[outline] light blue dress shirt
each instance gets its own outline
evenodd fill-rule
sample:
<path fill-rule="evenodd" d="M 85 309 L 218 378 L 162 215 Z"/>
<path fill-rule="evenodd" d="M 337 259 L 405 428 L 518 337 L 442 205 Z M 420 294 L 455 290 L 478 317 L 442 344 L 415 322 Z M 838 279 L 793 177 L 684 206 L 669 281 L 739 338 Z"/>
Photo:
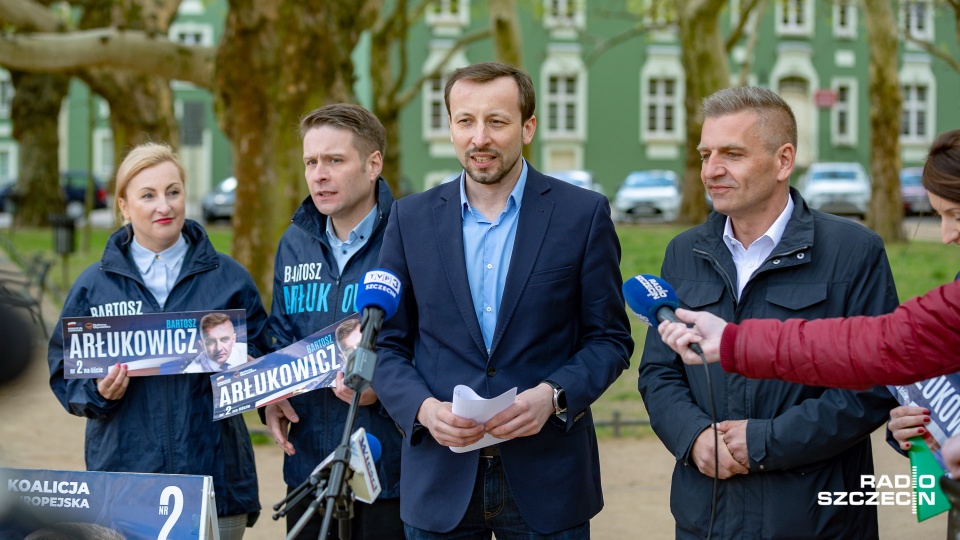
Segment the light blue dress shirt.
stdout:
<path fill-rule="evenodd" d="M 328 216 L 327 221 L 326 233 L 332 250 L 341 273 L 349 260 L 361 247 L 365 245 L 372 233 L 374 224 L 378 210 L 377 205 L 374 205 L 370 212 L 350 233 L 346 241 L 341 241 L 337 236 L 331 220 Z"/>
<path fill-rule="evenodd" d="M 154 253 L 140 244 L 134 235 L 130 250 L 131 256 L 143 279 L 146 287 L 154 296 L 162 309 L 169 294 L 181 270 L 188 248 L 188 244 L 182 234 L 173 246 L 159 253 Z"/>
<path fill-rule="evenodd" d="M 466 196 L 464 184 L 465 178 L 461 174 L 460 187 L 463 228 L 464 251 L 468 280 L 475 309 L 481 329 L 485 345 L 489 354 L 496 326 L 501 300 L 514 246 L 520 207 L 527 176 L 528 167 L 524 159 L 519 180 L 509 196 L 505 208 L 492 223 L 482 213 L 470 206 Z"/>

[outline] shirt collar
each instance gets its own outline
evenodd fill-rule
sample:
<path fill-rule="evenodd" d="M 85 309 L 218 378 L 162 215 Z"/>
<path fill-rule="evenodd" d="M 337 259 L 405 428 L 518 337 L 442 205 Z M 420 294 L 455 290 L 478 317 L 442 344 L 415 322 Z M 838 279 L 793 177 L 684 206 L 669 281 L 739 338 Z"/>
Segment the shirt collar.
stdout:
<path fill-rule="evenodd" d="M 504 210 L 508 210 L 512 206 L 519 210 L 523 192 L 527 178 L 528 168 L 526 160 L 522 158 L 522 169 L 517 183 L 511 192 Z M 465 172 L 461 173 L 459 184 L 460 186 L 460 195 L 462 215 L 462 219 L 466 219 L 469 212 L 471 212 L 471 208 L 466 195 L 465 188 Z"/>
<path fill-rule="evenodd" d="M 158 253 L 155 253 L 141 245 L 135 235 L 131 244 L 130 252 L 136 265 L 142 274 L 147 272 L 155 260 L 163 260 L 165 264 L 168 268 L 172 268 L 184 259 L 188 245 L 182 233 L 176 242 L 169 248 Z"/>
<path fill-rule="evenodd" d="M 778 217 L 765 233 L 754 242 L 759 241 L 764 238 L 768 238 L 772 241 L 772 245 L 775 246 L 779 243 L 783 235 L 788 222 L 793 213 L 795 206 L 792 197 L 788 197 L 787 203 L 784 209 Z M 741 243 L 735 238 L 730 217 L 728 216 L 726 220 L 723 234 L 723 238 L 729 249 Z M 749 246 L 744 246 L 744 248 L 749 248 Z"/>
<path fill-rule="evenodd" d="M 355 228 L 350 232 L 346 241 L 340 241 L 336 234 L 331 218 L 327 217 L 326 224 L 326 233 L 329 239 L 337 245 L 352 243 L 359 239 L 364 240 L 370 237 L 372 233 L 378 209 L 376 203 L 371 210 Z"/>

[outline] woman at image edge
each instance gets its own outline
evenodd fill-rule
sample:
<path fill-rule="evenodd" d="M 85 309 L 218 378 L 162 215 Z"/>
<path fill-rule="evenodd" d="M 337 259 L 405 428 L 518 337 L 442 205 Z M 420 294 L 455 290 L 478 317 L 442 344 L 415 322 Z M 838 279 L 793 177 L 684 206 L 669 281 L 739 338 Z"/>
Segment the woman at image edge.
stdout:
<path fill-rule="evenodd" d="M 208 475 L 213 477 L 220 536 L 221 540 L 237 540 L 257 518 L 260 508 L 253 451 L 242 415 L 213 422 L 210 376 L 206 373 L 147 377 L 127 377 L 126 366 L 115 364 L 104 379 L 65 379 L 63 372 L 63 342 L 59 322 L 49 344 L 50 385 L 59 402 L 72 414 L 87 417 L 85 455 L 87 470 L 100 471 Z M 237 309 L 246 310 L 248 354 L 256 357 L 267 351 L 263 330 L 267 316 L 250 274 L 231 257 L 216 252 L 199 223 L 185 219 L 185 185 L 183 168 L 177 155 L 165 144 L 148 143 L 135 147 L 118 167 L 115 198 L 125 224 L 110 236 L 101 260 L 87 268 L 71 287 L 60 317 L 93 316 L 92 308 L 120 302 L 138 306 L 136 313 Z"/>

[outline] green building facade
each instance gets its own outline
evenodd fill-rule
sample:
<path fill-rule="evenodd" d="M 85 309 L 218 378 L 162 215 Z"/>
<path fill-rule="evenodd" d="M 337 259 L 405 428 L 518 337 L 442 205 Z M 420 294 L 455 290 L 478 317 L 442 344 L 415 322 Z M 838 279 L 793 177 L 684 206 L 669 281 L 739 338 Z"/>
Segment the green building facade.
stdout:
<path fill-rule="evenodd" d="M 682 170 L 684 139 L 684 77 L 678 40 L 667 11 L 657 18 L 645 9 L 657 0 L 517 0 L 524 68 L 532 77 L 538 93 L 538 129 L 530 151 L 533 165 L 542 171 L 577 169 L 591 170 L 610 197 L 629 171 L 649 169 Z M 768 3 L 758 22 L 747 22 L 747 31 L 728 55 L 732 84 L 737 84 L 746 63 L 748 83 L 773 89 L 791 104 L 798 119 L 799 143 L 797 158 L 799 170 L 816 161 L 856 161 L 868 166 L 870 129 L 869 62 L 865 17 L 859 2 L 839 0 L 779 0 Z M 493 59 L 493 43 L 485 38 L 457 52 L 441 71 L 445 74 L 425 82 L 419 96 L 401 113 L 401 185 L 414 192 L 432 186 L 461 169 L 450 142 L 443 96 L 444 76 L 461 65 Z M 920 47 L 902 38 L 899 53 L 899 75 L 903 96 L 901 139 L 903 166 L 919 165 L 936 133 L 960 126 L 960 108 L 949 105 L 960 90 L 960 74 Z M 190 200 L 197 200 L 219 180 L 231 175 L 230 143 L 216 126 L 212 95 L 187 83 L 173 81 L 182 155 L 188 176 Z M 98 97 L 91 100 L 84 84 L 74 81 L 61 113 L 61 169 L 92 169 L 100 177 L 110 176 L 114 162 L 107 104 Z M 408 81 L 433 70 L 461 36 L 490 25 L 485 2 L 474 0 L 436 0 L 412 30 L 407 43 Z M 892 0 L 900 31 L 939 47 L 955 58 L 960 57 L 953 11 L 931 0 Z M 184 0 L 169 35 L 180 42 L 213 45 L 219 40 L 227 7 L 224 1 Z M 17 177 L 17 144 L 12 140 L 9 112 L 13 91 L 8 72 L 0 70 L 0 181 Z M 369 79 L 369 40 L 364 38 L 354 55 L 357 71 L 357 100 L 368 107 L 372 100 Z M 629 30 L 640 22 L 659 26 L 598 53 L 598 45 Z M 739 22 L 741 0 L 731 0 L 721 14 L 721 26 L 728 34 Z"/>

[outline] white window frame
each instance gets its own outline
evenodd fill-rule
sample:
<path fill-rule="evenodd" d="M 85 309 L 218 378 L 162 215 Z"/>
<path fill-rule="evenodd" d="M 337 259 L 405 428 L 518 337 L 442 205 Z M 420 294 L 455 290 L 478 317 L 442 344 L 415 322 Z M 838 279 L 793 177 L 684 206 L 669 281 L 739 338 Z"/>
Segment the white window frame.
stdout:
<path fill-rule="evenodd" d="M 548 45 L 547 58 L 541 66 L 540 88 L 544 90 L 538 109 L 541 117 L 539 124 L 542 128 L 541 137 L 542 141 L 584 141 L 586 136 L 586 119 L 588 70 L 582 60 L 580 46 L 573 44 L 556 43 Z M 576 77 L 576 88 L 572 98 L 565 95 L 560 99 L 549 92 L 551 77 L 565 78 Z M 557 105 L 558 118 L 566 116 L 562 109 L 567 103 L 574 106 L 574 129 L 566 129 L 565 121 L 558 124 L 559 129 L 549 127 L 549 112 L 551 105 Z"/>
<path fill-rule="evenodd" d="M 650 46 L 648 50 L 648 55 L 640 74 L 640 143 L 647 145 L 653 143 L 682 143 L 685 136 L 685 113 L 684 104 L 685 76 L 680 61 L 680 48 L 673 46 Z M 648 111 L 651 103 L 671 106 L 673 110 L 673 130 L 654 129 L 650 124 Z M 654 97 L 649 94 L 651 80 L 673 80 L 674 92 L 672 97 Z"/>
<path fill-rule="evenodd" d="M 457 34 L 470 23 L 470 11 L 469 0 L 431 0 L 430 5 L 426 8 L 425 19 L 428 25 L 432 26 L 435 33 L 443 35 L 446 34 Z M 456 12 L 451 8 L 456 7 Z M 433 9 L 439 6 L 439 10 Z"/>
<path fill-rule="evenodd" d="M 835 38 L 855 39 L 857 36 L 858 14 L 857 3 L 853 0 L 836 0 L 833 4 L 833 34 Z M 843 20 L 847 24 L 840 24 Z"/>
<path fill-rule="evenodd" d="M 783 37 L 811 37 L 813 34 L 815 14 L 813 0 L 776 0 L 775 7 L 776 35 Z M 799 12 L 802 16 L 802 20 L 797 21 L 795 16 Z"/>
<path fill-rule="evenodd" d="M 461 67 L 471 64 L 462 49 L 455 53 L 440 71 L 441 75 L 441 83 L 439 91 L 432 90 L 430 79 L 425 80 L 421 85 L 422 123 L 422 136 L 423 140 L 432 144 L 452 147 L 449 125 L 449 116 L 446 112 L 446 105 L 444 101 L 443 91 L 449 74 Z M 423 66 L 422 73 L 427 73 L 435 69 L 453 46 L 453 40 L 434 40 L 430 45 L 430 52 Z M 432 127 L 432 108 L 434 103 L 438 103 L 443 117 L 443 127 L 439 129 Z M 435 155 L 442 155 L 448 152 L 448 148 L 440 149 L 436 148 L 431 152 Z"/>
<path fill-rule="evenodd" d="M 10 118 L 12 104 L 16 91 L 14 87 L 10 73 L 6 70 L 0 68 L 0 118 Z M 8 90 L 3 90 L 4 87 Z"/>
<path fill-rule="evenodd" d="M 912 37 L 920 41 L 933 42 L 935 36 L 934 31 L 934 6 L 930 0 L 901 0 L 899 4 L 898 17 L 899 29 Z M 911 8 L 916 8 L 923 7 L 923 13 L 921 18 L 911 14 Z"/>
<path fill-rule="evenodd" d="M 4 153 L 8 155 L 9 170 L 7 171 L 0 170 L 0 180 L 16 180 L 18 176 L 18 169 L 19 165 L 18 158 L 18 144 L 13 141 L 9 141 L 5 142 L 0 142 L 0 153 Z"/>
<path fill-rule="evenodd" d="M 584 101 L 581 97 L 582 91 L 582 73 L 552 73 L 545 75 L 546 83 L 543 87 L 546 91 L 543 98 L 544 103 L 542 109 L 544 133 L 550 138 L 556 139 L 571 138 L 582 138 L 582 109 Z M 567 125 L 569 120 L 567 111 L 569 107 L 573 107 L 573 128 Z M 573 81 L 573 93 L 568 92 L 571 78 Z M 555 79 L 556 83 L 552 84 Z"/>
<path fill-rule="evenodd" d="M 168 36 L 171 41 L 187 45 L 209 46 L 213 46 L 214 42 L 214 35 L 213 26 L 209 24 L 197 22 L 188 21 L 186 22 L 179 22 L 171 24 L 168 32 Z M 180 39 L 181 34 L 187 34 L 199 37 L 199 41 L 190 42 Z"/>
<path fill-rule="evenodd" d="M 931 59 L 927 54 L 904 54 L 901 63 L 901 68 L 898 76 L 903 98 L 900 141 L 902 146 L 916 146 L 925 149 L 933 140 L 936 130 L 937 108 L 937 82 L 931 68 Z M 917 133 L 915 129 L 910 129 L 909 133 L 903 134 L 903 117 L 911 117 L 910 122 L 916 127 L 916 114 L 921 111 L 925 113 L 924 133 Z M 908 90 L 921 86 L 925 88 L 925 99 L 922 104 L 916 100 L 916 94 Z"/>
<path fill-rule="evenodd" d="M 582 30 L 585 26 L 585 11 L 584 0 L 543 0 L 543 23 L 545 28 L 549 30 Z M 566 15 L 567 12 L 572 12 L 570 16 Z"/>
<path fill-rule="evenodd" d="M 905 143 L 923 143 L 929 138 L 930 124 L 932 119 L 930 98 L 931 94 L 931 86 L 922 82 L 911 82 L 900 85 L 903 96 L 901 127 L 900 138 Z M 918 128 L 919 122 L 918 118 L 922 113 L 924 120 L 922 133 Z M 918 93 L 922 87 L 924 96 L 923 100 L 918 99 Z M 903 129 L 907 129 L 906 134 Z"/>
<path fill-rule="evenodd" d="M 109 178 L 112 176 L 114 164 L 114 154 L 112 130 L 108 127 L 95 128 L 93 135 L 93 171 L 95 175 L 101 178 Z"/>
<path fill-rule="evenodd" d="M 859 98 L 858 79 L 851 77 L 840 77 L 832 79 L 831 89 L 836 93 L 837 99 L 830 112 L 831 118 L 831 141 L 834 146 L 844 146 L 855 147 L 858 143 L 858 124 Z M 847 132 L 842 134 L 839 130 L 841 113 L 846 116 Z M 846 89 L 847 102 L 840 101 L 842 87 Z"/>
<path fill-rule="evenodd" d="M 205 13 L 204 0 L 182 0 L 178 8 L 178 15 L 201 15 Z"/>

